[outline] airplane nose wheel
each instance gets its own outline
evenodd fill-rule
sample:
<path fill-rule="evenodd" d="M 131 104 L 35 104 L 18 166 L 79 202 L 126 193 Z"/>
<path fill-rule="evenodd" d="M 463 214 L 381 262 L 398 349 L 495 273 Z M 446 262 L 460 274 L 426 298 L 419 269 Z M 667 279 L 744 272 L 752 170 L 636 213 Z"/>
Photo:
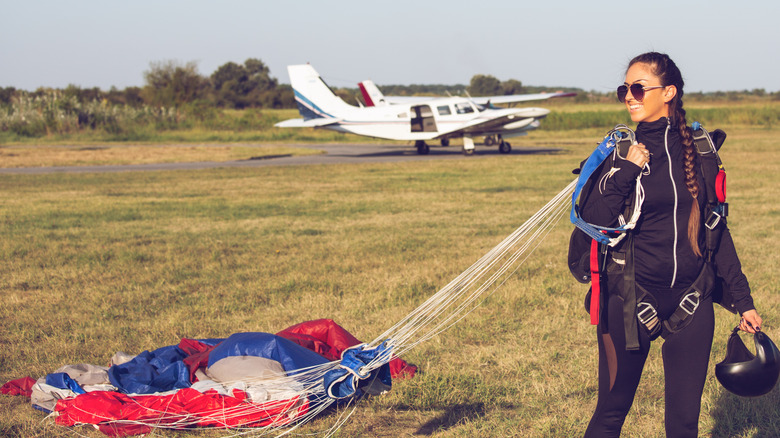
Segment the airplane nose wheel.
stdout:
<path fill-rule="evenodd" d="M 416 140 L 415 145 L 417 149 L 417 153 L 420 155 L 426 155 L 429 153 L 430 149 L 428 145 L 423 141 L 417 141 Z"/>
<path fill-rule="evenodd" d="M 509 142 L 503 141 L 502 141 L 499 146 L 499 152 L 505 154 L 509 154 L 511 151 L 511 146 Z"/>

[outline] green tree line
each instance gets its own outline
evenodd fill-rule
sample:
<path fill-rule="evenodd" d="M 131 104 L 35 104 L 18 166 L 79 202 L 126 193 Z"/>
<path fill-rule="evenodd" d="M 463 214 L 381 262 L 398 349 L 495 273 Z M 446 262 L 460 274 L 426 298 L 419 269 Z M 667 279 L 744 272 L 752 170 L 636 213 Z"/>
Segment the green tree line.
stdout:
<path fill-rule="evenodd" d="M 40 88 L 34 91 L 18 90 L 12 87 L 0 87 L 0 143 L 22 138 L 97 132 L 116 140 L 140 140 L 154 138 L 156 132 L 197 128 L 208 131 L 245 131 L 273 125 L 275 116 L 259 113 L 265 109 L 295 109 L 294 93 L 288 84 L 280 84 L 261 60 L 250 57 L 242 64 L 228 62 L 207 76 L 201 75 L 195 62 L 160 61 L 150 63 L 149 69 L 144 72 L 144 86 L 121 89 L 113 87 L 107 91 L 71 85 L 63 89 Z M 614 91 L 597 92 L 568 87 L 550 87 L 528 86 L 515 79 L 503 81 L 489 75 L 478 74 L 473 76 L 469 84 L 444 85 L 440 84 L 385 85 L 380 87 L 384 94 L 406 96 L 460 95 L 483 96 L 563 91 L 578 93 L 573 102 L 615 102 Z M 686 101 L 729 100 L 779 100 L 780 92 L 768 93 L 761 89 L 742 91 L 686 94 Z M 363 104 L 358 88 L 335 88 L 334 92 L 351 105 Z M 228 114 L 225 110 L 244 110 L 238 116 Z"/>
<path fill-rule="evenodd" d="M 0 87 L 0 105 L 9 107 L 15 98 L 26 97 L 35 98 L 54 93 L 66 99 L 73 98 L 82 103 L 97 101 L 105 102 L 111 105 L 125 105 L 137 108 L 147 105 L 154 107 L 183 107 L 188 106 L 238 109 L 253 108 L 295 108 L 294 93 L 289 85 L 280 83 L 272 76 L 268 67 L 259 59 L 249 58 L 242 64 L 229 62 L 219 67 L 209 76 L 200 75 L 196 62 L 183 63 L 171 60 L 152 62 L 148 70 L 144 72 L 144 87 L 128 87 L 122 90 L 113 87 L 106 92 L 96 87 L 88 88 L 72 85 L 60 90 L 41 88 L 31 92 L 10 87 Z M 581 102 L 611 100 L 614 94 L 611 90 L 606 92 L 586 91 L 578 88 L 566 87 L 527 86 L 517 79 L 502 81 L 490 75 L 478 74 L 472 77 L 469 85 L 459 84 L 450 85 L 438 84 L 385 85 L 380 87 L 385 95 L 413 96 L 436 95 L 470 95 L 474 96 L 503 95 L 562 91 L 579 93 L 577 100 Z M 780 93 L 768 93 L 763 89 L 706 93 L 688 93 L 687 98 L 699 100 L 739 100 L 748 97 L 780 99 Z M 335 92 L 350 104 L 362 103 L 362 98 L 357 88 L 335 88 Z"/>

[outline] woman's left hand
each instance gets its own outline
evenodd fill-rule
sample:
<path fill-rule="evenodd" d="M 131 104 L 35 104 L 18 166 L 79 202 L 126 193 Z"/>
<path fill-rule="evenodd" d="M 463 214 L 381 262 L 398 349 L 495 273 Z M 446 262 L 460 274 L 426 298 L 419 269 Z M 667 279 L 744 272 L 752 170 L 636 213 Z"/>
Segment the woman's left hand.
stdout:
<path fill-rule="evenodd" d="M 742 318 L 738 326 L 740 330 L 750 333 L 755 333 L 761 329 L 762 320 L 755 309 L 750 309 L 752 310 L 747 311 L 742 314 Z"/>

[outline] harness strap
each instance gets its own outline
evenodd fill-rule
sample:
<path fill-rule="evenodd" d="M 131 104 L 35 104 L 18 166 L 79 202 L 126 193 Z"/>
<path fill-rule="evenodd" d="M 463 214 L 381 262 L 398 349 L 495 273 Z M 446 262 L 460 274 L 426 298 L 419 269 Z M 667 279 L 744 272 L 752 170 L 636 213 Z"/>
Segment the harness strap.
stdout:
<path fill-rule="evenodd" d="M 623 272 L 624 295 L 623 311 L 624 329 L 626 345 L 626 351 L 639 350 L 638 327 L 637 316 L 637 295 L 635 277 L 634 250 L 634 240 L 632 234 L 628 236 L 627 247 L 625 254 L 625 266 Z"/>
<path fill-rule="evenodd" d="M 691 126 L 694 142 L 700 161 L 700 166 L 705 183 L 705 191 L 707 198 L 707 215 L 705 219 L 706 245 L 706 261 L 711 262 L 719 241 L 722 228 L 718 226 L 728 214 L 728 205 L 726 201 L 726 176 L 724 167 L 718 153 L 718 148 L 725 139 L 725 133 L 719 130 L 713 131 L 720 143 L 716 144 L 709 132 L 698 122 L 693 122 Z"/>
<path fill-rule="evenodd" d="M 639 286 L 640 291 L 639 303 L 637 307 L 637 320 L 644 326 L 652 340 L 660 336 L 665 339 L 670 335 L 678 332 L 690 324 L 692 317 L 702 301 L 710 295 L 714 286 L 714 273 L 712 264 L 706 262 L 696 279 L 686 291 L 682 299 L 673 313 L 665 320 L 661 321 L 656 310 L 657 304 L 650 293 Z"/>
<path fill-rule="evenodd" d="M 694 289 L 694 291 L 685 295 L 672 315 L 667 320 L 663 322 L 664 332 L 664 338 L 670 334 L 676 333 L 683 328 L 688 325 L 690 318 L 698 308 L 702 298 L 702 293 Z"/>

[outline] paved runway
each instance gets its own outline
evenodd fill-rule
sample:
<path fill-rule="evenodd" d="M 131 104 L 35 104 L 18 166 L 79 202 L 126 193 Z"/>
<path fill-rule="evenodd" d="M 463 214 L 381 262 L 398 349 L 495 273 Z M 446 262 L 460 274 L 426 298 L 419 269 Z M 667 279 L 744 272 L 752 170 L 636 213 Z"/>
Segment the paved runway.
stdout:
<path fill-rule="evenodd" d="M 473 155 L 465 157 L 460 146 L 442 147 L 432 147 L 429 155 L 418 155 L 415 148 L 410 146 L 363 144 L 328 144 L 324 145 L 288 145 L 292 147 L 304 147 L 322 150 L 326 153 L 306 156 L 283 156 L 223 162 L 172 163 L 125 165 L 12 168 L 0 168 L 0 174 L 30 174 L 120 172 L 131 171 L 186 170 L 232 167 L 253 167 L 331 164 L 360 163 L 393 162 L 451 159 L 479 159 L 479 157 L 501 155 L 495 147 L 477 147 Z M 514 148 L 509 155 L 542 154 L 556 153 L 560 149 L 548 148 Z"/>

